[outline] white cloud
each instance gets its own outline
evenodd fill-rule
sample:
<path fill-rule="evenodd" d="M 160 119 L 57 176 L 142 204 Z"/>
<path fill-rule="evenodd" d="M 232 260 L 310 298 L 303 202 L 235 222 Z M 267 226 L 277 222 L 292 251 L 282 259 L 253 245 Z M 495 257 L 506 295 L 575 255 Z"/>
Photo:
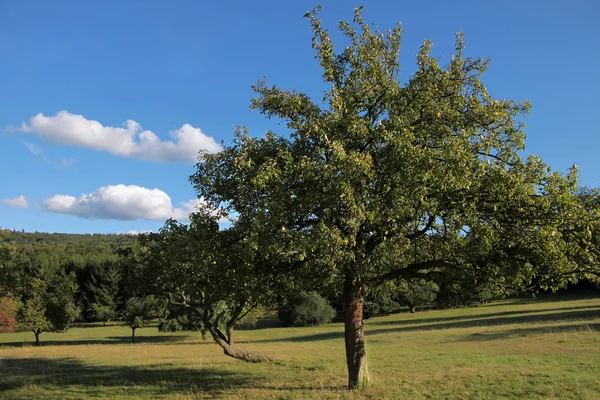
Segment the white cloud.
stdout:
<path fill-rule="evenodd" d="M 30 118 L 29 123 L 22 123 L 18 131 L 26 133 L 32 133 L 44 140 L 61 144 L 89 148 L 108 152 L 114 155 L 152 161 L 165 162 L 174 162 L 181 161 L 195 163 L 200 149 L 213 153 L 221 151 L 221 146 L 211 137 L 206 135 L 198 128 L 185 123 L 181 128 L 169 132 L 172 141 L 161 141 L 159 137 L 151 131 L 142 129 L 141 125 L 136 121 L 128 120 L 123 127 L 116 127 L 104 126 L 97 121 L 86 119 L 83 115 L 72 114 L 67 111 L 61 111 L 53 116 L 46 116 L 40 113 Z"/>
<path fill-rule="evenodd" d="M 21 196 L 11 199 L 4 199 L 3 202 L 4 204 L 9 206 L 12 207 L 24 208 L 28 208 L 28 202 L 25 196 L 21 194 Z"/>
<path fill-rule="evenodd" d="M 27 148 L 33 155 L 42 160 L 46 160 L 46 157 L 44 151 L 40 147 L 28 142 L 24 142 L 24 143 Z"/>
<path fill-rule="evenodd" d="M 62 158 L 55 162 L 47 158 L 43 149 L 37 145 L 27 142 L 23 142 L 24 144 L 31 153 L 39 159 L 52 165 L 56 168 L 61 169 L 68 168 L 77 161 L 73 159 L 66 159 Z"/>
<path fill-rule="evenodd" d="M 150 189 L 134 185 L 120 185 L 102 187 L 89 194 L 83 194 L 78 198 L 72 196 L 59 194 L 43 200 L 43 209 L 50 212 L 74 215 L 79 217 L 93 219 L 135 220 L 139 219 L 154 220 L 164 220 L 172 218 L 182 221 L 188 220 L 191 212 L 195 211 L 198 205 L 203 203 L 198 199 L 180 203 L 178 207 L 174 207 L 169 196 L 160 189 Z"/>

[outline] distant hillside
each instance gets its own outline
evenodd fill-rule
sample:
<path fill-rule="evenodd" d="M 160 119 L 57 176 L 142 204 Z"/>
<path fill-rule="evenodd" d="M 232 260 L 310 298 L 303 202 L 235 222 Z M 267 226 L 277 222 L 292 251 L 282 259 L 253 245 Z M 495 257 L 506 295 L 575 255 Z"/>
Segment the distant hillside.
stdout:
<path fill-rule="evenodd" d="M 3 241 L 10 241 L 18 246 L 25 245 L 65 245 L 70 244 L 78 247 L 81 246 L 85 247 L 108 246 L 114 249 L 131 246 L 136 241 L 137 235 L 109 234 L 77 234 L 55 233 L 27 232 L 11 231 L 10 235 Z"/>

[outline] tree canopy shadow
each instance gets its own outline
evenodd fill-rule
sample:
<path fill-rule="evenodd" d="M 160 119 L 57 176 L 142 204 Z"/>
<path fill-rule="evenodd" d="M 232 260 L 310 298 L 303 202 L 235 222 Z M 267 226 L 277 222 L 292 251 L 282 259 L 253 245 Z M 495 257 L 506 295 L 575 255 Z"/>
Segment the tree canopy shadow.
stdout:
<path fill-rule="evenodd" d="M 443 329 L 480 327 L 496 326 L 516 324 L 538 323 L 551 322 L 574 321 L 580 321 L 582 326 L 584 324 L 583 320 L 600 319 L 600 308 L 596 307 L 580 310 L 571 310 L 539 314 L 508 315 L 506 316 L 487 316 L 468 320 L 452 321 L 411 326 L 402 326 L 398 328 L 384 329 L 366 329 L 367 335 L 396 332 L 421 331 Z"/>
<path fill-rule="evenodd" d="M 588 309 L 592 310 L 599 309 L 600 306 L 591 306 L 577 306 L 538 310 L 514 310 L 501 312 L 470 315 L 463 315 L 447 317 L 427 318 L 422 318 L 418 316 L 413 318 L 407 319 L 387 321 L 375 321 L 367 323 L 370 326 L 403 325 L 431 324 L 432 323 L 443 323 L 461 320 L 478 320 L 492 318 L 497 318 L 507 316 L 511 316 L 546 313 L 556 311 L 567 311 L 584 310 Z"/>
<path fill-rule="evenodd" d="M 213 396 L 232 388 L 244 388 L 260 386 L 261 378 L 249 373 L 241 373 L 218 369 L 214 367 L 197 369 L 178 367 L 168 364 L 161 364 L 146 366 L 92 366 L 72 358 L 10 358 L 0 360 L 0 397 L 9 390 L 16 390 L 29 385 L 35 385 L 42 390 L 46 384 L 49 390 L 66 392 L 80 386 L 89 394 L 98 393 L 102 396 L 113 396 L 135 386 L 135 394 L 162 395 L 176 393 L 194 394 L 200 392 L 208 392 Z"/>
<path fill-rule="evenodd" d="M 554 326 L 542 326 L 511 329 L 506 331 L 494 332 L 474 333 L 456 341 L 484 341 L 502 339 L 513 337 L 526 336 L 537 334 L 572 332 L 600 331 L 600 323 L 594 323 L 590 324 L 581 323 L 577 324 Z"/>
<path fill-rule="evenodd" d="M 375 324 L 370 324 L 365 327 L 365 333 L 367 337 L 380 334 L 404 332 L 425 331 L 445 329 L 483 327 L 535 323 L 573 321 L 578 321 L 574 326 L 580 329 L 590 325 L 586 325 L 586 320 L 600 319 L 600 307 L 571 307 L 555 312 L 541 314 L 519 313 L 511 313 L 499 315 L 488 314 L 484 316 L 476 315 L 469 319 L 469 315 L 462 317 L 458 320 L 443 319 L 439 322 L 435 321 L 416 325 L 406 326 L 405 321 L 395 321 L 397 326 L 381 329 L 369 329 Z M 307 342 L 343 338 L 345 334 L 341 331 L 312 334 L 282 338 L 247 341 L 249 343 L 282 342 Z M 547 331 L 552 327 L 539 327 L 539 332 Z M 538 313 L 543 311 L 539 309 Z"/>
<path fill-rule="evenodd" d="M 101 339 L 53 340 L 44 340 L 43 333 L 40 337 L 42 346 L 66 346 L 89 345 L 108 345 L 131 344 L 131 336 L 111 336 Z M 179 335 L 162 335 L 158 336 L 136 336 L 136 345 L 151 344 L 183 344 L 182 342 L 190 337 L 189 336 Z M 0 347 L 22 347 L 35 346 L 35 342 L 33 341 L 7 342 L 0 342 Z"/>

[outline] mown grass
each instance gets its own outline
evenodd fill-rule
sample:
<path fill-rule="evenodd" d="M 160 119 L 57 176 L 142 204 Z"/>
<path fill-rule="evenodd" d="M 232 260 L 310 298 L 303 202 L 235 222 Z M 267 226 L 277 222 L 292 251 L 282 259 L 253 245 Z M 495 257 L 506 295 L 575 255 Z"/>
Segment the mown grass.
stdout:
<path fill-rule="evenodd" d="M 127 327 L 96 324 L 74 328 L 63 334 L 42 334 L 43 348 L 32 347 L 33 333 L 0 334 L 0 397 L 20 399 L 60 398 L 67 399 L 108 398 L 112 399 L 163 398 L 191 399 L 200 398 L 265 398 L 288 399 L 302 398 L 393 399 L 485 399 L 508 398 L 539 399 L 600 399 L 600 297 L 533 301 L 502 301 L 479 307 L 396 315 L 366 320 L 369 360 L 375 386 L 364 392 L 346 390 L 342 324 L 333 324 L 316 328 L 267 328 L 238 331 L 237 337 L 241 347 L 275 356 L 276 362 L 250 365 L 224 356 L 219 347 L 210 341 L 201 342 L 199 334 L 161 334 L 154 327 L 137 330 L 138 344 L 128 344 L 130 331 Z"/>

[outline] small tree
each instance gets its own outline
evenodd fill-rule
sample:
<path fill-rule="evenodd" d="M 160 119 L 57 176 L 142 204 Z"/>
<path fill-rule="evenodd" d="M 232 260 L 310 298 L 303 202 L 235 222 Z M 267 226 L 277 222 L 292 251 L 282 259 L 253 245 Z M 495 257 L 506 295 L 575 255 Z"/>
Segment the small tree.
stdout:
<path fill-rule="evenodd" d="M 44 332 L 66 332 L 79 314 L 79 310 L 76 306 L 74 300 L 74 296 L 76 289 L 72 280 L 64 277 L 60 282 L 55 280 L 48 281 L 38 278 L 31 278 L 28 287 L 28 291 L 24 298 L 23 304 L 18 313 L 18 319 L 21 330 L 28 330 L 34 333 L 37 347 L 40 343 L 39 335 Z"/>
<path fill-rule="evenodd" d="M 200 320 L 203 327 L 228 356 L 248 362 L 261 362 L 270 360 L 264 355 L 247 351 L 238 347 L 234 339 L 234 327 L 254 310 L 262 305 L 270 305 L 274 298 L 273 292 L 277 285 L 285 285 L 285 280 L 275 278 L 273 265 L 265 251 L 258 253 L 258 235 L 250 228 L 255 221 L 239 219 L 226 229 L 220 230 L 218 222 L 219 214 L 204 208 L 191 215 L 189 225 L 180 224 L 173 220 L 168 220 L 159 233 L 146 235 L 140 239 L 142 246 L 142 253 L 137 264 L 141 266 L 138 280 L 148 293 L 154 293 L 167 301 L 169 312 L 174 315 L 187 315 L 191 321 Z M 290 264 L 280 263 L 279 267 L 283 269 Z"/>
<path fill-rule="evenodd" d="M 147 321 L 148 321 L 155 317 L 159 312 L 159 305 L 156 299 L 152 296 L 148 296 L 144 297 L 133 297 L 127 300 L 124 308 L 121 314 L 121 319 L 132 329 L 131 340 L 131 344 L 135 343 L 135 333 L 136 329 L 144 327 Z"/>
<path fill-rule="evenodd" d="M 433 303 L 436 298 L 439 288 L 435 283 L 421 279 L 414 279 L 412 280 L 401 280 L 398 284 L 397 288 L 398 292 L 397 294 L 399 301 L 408 307 L 411 313 L 414 313 L 418 307 L 422 307 Z"/>

